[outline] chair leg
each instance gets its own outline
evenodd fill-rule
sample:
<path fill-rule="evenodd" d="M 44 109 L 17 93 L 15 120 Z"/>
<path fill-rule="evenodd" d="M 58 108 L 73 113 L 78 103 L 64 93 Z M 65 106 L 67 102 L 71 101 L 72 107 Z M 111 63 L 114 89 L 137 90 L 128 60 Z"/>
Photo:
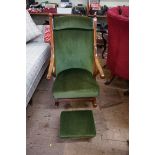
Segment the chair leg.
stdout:
<path fill-rule="evenodd" d="M 104 33 L 102 31 L 102 37 L 104 44 L 104 50 L 102 52 L 102 57 L 104 60 L 104 54 L 106 50 L 107 41 L 106 40 L 104 37 Z"/>
<path fill-rule="evenodd" d="M 106 50 L 106 46 L 107 42 L 103 37 L 104 45 L 104 50 L 102 52 L 102 57 L 104 60 L 104 54 Z"/>
<path fill-rule="evenodd" d="M 114 80 L 115 76 L 113 75 L 110 79 L 106 80 L 107 81 L 103 84 L 107 85 L 112 84 L 110 83 Z"/>
<path fill-rule="evenodd" d="M 129 96 L 129 90 L 128 90 L 124 92 L 124 96 Z"/>
<path fill-rule="evenodd" d="M 129 145 L 129 140 L 127 140 L 127 144 Z"/>
<path fill-rule="evenodd" d="M 55 106 L 59 107 L 57 106 L 59 106 L 59 101 L 55 101 Z"/>
<path fill-rule="evenodd" d="M 29 102 L 29 105 L 31 105 L 31 107 L 33 103 L 32 98 L 31 98 Z"/>
<path fill-rule="evenodd" d="M 98 107 L 97 106 L 96 101 L 96 97 L 92 102 L 94 108 Z"/>

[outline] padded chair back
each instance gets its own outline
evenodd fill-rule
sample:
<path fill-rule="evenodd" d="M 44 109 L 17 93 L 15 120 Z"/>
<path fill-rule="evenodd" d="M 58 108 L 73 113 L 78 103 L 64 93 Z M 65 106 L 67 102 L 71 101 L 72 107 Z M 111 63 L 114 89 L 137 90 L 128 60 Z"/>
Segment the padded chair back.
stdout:
<path fill-rule="evenodd" d="M 121 6 L 123 7 L 114 7 L 108 10 L 107 16 L 108 26 L 108 48 L 107 65 L 108 67 L 111 71 L 113 75 L 116 75 L 123 78 L 127 80 L 129 79 L 129 7 L 125 6 Z"/>
<path fill-rule="evenodd" d="M 94 41 L 93 26 L 93 22 L 92 18 L 79 16 L 56 16 L 58 17 L 54 17 L 53 21 L 54 29 L 54 45 L 56 73 L 56 75 L 62 71 L 72 68 L 78 68 L 85 69 L 93 73 L 94 54 L 93 52 L 94 48 L 93 47 Z"/>

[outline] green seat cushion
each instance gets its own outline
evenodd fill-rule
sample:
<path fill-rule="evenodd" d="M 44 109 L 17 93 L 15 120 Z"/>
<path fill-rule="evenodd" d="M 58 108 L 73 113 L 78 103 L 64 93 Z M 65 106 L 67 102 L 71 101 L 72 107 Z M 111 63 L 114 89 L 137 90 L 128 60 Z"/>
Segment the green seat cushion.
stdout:
<path fill-rule="evenodd" d="M 57 75 L 56 79 L 54 82 L 53 86 L 53 90 L 52 90 L 54 98 L 58 99 L 61 98 L 75 98 L 90 97 L 94 97 L 98 96 L 99 92 L 99 87 L 95 79 L 89 71 L 83 69 L 73 68 L 61 72 Z"/>
<path fill-rule="evenodd" d="M 60 137 L 63 138 L 90 138 L 96 136 L 96 131 L 94 121 L 93 114 L 91 110 L 82 110 L 78 111 L 65 111 L 61 112 L 60 121 Z"/>

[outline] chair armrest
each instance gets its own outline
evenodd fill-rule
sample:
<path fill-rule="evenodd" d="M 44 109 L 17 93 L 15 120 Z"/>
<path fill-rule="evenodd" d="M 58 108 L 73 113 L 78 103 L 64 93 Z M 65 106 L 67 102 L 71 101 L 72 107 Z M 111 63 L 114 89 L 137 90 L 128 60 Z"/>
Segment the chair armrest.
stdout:
<path fill-rule="evenodd" d="M 95 63 L 98 70 L 100 74 L 100 77 L 103 78 L 105 77 L 104 74 L 103 70 L 99 61 L 97 54 L 95 54 Z"/>
<path fill-rule="evenodd" d="M 49 18 L 50 27 L 51 37 L 51 43 L 50 41 L 51 45 L 51 53 L 50 64 L 48 69 L 48 73 L 46 78 L 49 80 L 50 80 L 52 76 L 52 72 L 56 71 L 55 70 L 54 63 L 54 47 L 53 32 L 53 15 L 50 15 Z"/>
<path fill-rule="evenodd" d="M 52 72 L 54 69 L 54 54 L 52 54 L 50 60 L 50 64 L 48 69 L 48 73 L 46 78 L 49 80 L 50 80 L 52 76 Z"/>
<path fill-rule="evenodd" d="M 94 53 L 95 65 L 97 68 L 100 74 L 100 77 L 103 78 L 104 78 L 104 74 L 101 66 L 97 56 L 97 51 L 96 38 L 96 33 L 97 21 L 96 14 L 93 20 L 94 34 Z"/>

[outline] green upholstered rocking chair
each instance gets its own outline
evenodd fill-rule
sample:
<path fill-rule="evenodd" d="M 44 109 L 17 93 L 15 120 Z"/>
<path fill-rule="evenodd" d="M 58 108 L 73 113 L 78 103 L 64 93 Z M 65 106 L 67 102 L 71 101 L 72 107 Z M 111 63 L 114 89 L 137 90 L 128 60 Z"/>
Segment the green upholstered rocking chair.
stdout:
<path fill-rule="evenodd" d="M 97 58 L 96 47 L 96 20 L 93 20 L 92 18 L 80 16 L 75 16 L 70 15 L 70 16 L 50 16 L 51 35 L 52 33 L 51 42 L 51 56 L 47 79 L 51 78 L 53 71 L 56 76 L 53 86 L 52 90 L 55 102 L 55 105 L 59 105 L 60 102 L 68 102 L 87 101 L 91 101 L 94 107 L 97 106 L 96 102 L 96 98 L 99 93 L 99 87 L 94 76 L 97 69 L 103 79 L 104 75 L 102 69 Z"/>

